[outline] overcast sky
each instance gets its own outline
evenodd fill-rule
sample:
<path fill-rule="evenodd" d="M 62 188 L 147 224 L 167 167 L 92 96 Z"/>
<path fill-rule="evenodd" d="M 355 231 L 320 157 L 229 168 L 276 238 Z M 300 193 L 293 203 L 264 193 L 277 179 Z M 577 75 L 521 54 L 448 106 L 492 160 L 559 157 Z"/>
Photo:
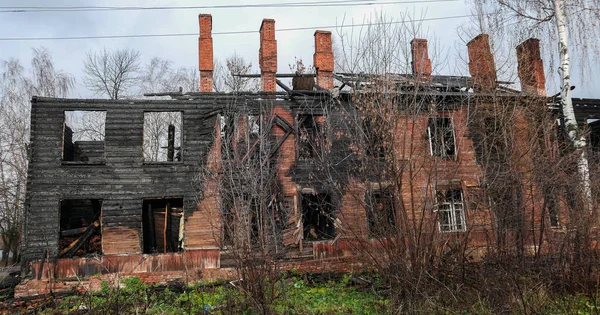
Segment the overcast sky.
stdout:
<path fill-rule="evenodd" d="M 311 27 L 306 30 L 276 32 L 279 72 L 289 72 L 289 64 L 293 63 L 295 57 L 303 59 L 306 64 L 311 65 L 314 51 L 314 31 L 322 26 L 341 25 L 344 18 L 344 24 L 359 23 L 377 12 L 384 12 L 389 18 L 398 18 L 402 12 L 409 12 L 418 18 L 426 13 L 426 18 L 453 17 L 471 14 L 471 10 L 462 0 L 415 3 L 400 3 L 408 0 L 369 0 L 380 4 L 360 6 L 355 5 L 328 7 L 190 9 L 180 10 L 157 10 L 78 12 L 30 12 L 24 13 L 0 12 L 0 38 L 31 37 L 60 37 L 149 34 L 186 33 L 196 34 L 191 36 L 130 38 L 122 39 L 50 40 L 16 41 L 0 40 L 0 60 L 16 58 L 28 65 L 33 47 L 46 47 L 52 54 L 57 68 L 74 75 L 77 81 L 77 88 L 71 97 L 94 97 L 82 84 L 82 61 L 88 51 L 129 47 L 141 51 L 144 63 L 154 56 L 172 60 L 175 66 L 192 66 L 197 68 L 198 13 L 207 13 L 213 15 L 213 33 L 233 31 L 257 31 L 249 34 L 213 35 L 215 57 L 223 60 L 234 52 L 251 61 L 255 71 L 258 71 L 259 29 L 263 17 L 276 19 L 276 29 L 299 28 Z M 233 0 L 205 1 L 191 0 L 165 1 L 107 0 L 103 1 L 9 0 L 0 0 L 0 7 L 26 6 L 197 6 L 303 2 L 299 0 L 262 0 L 240 1 Z M 439 40 L 439 46 L 447 51 L 451 60 L 459 60 L 466 52 L 457 31 L 458 26 L 469 24 L 469 18 L 450 18 L 422 22 L 426 32 L 423 37 L 430 39 L 436 36 Z M 600 92 L 593 87 L 600 85 L 600 78 L 595 77 L 585 86 L 579 84 L 574 96 L 600 98 Z M 463 69 L 448 67 L 445 74 L 466 74 L 467 69 L 465 64 Z M 556 91 L 556 87 L 550 84 L 549 93 Z M 307 0 L 306 2 L 325 1 L 321 0 Z M 380 2 L 397 2 L 384 5 Z M 576 86 L 581 79 L 575 79 Z"/>

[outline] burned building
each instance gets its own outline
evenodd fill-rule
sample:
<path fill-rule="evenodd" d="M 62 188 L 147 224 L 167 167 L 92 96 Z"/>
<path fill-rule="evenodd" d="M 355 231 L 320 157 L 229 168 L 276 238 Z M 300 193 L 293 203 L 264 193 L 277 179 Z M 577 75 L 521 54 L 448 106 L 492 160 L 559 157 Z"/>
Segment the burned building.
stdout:
<path fill-rule="evenodd" d="M 64 289 L 73 284 L 65 280 L 103 274 L 137 275 L 154 282 L 185 278 L 196 280 L 231 276 L 235 263 L 232 259 L 234 249 L 259 243 L 270 247 L 283 266 L 305 270 L 349 271 L 363 246 L 382 247 L 381 239 L 410 230 L 413 221 L 424 227 L 419 235 L 442 252 L 461 241 L 470 260 L 481 259 L 498 243 L 508 248 L 516 242 L 527 248 L 553 239 L 538 232 L 545 223 L 560 233 L 562 218 L 560 206 L 548 213 L 533 202 L 542 196 L 527 193 L 527 188 L 538 185 L 528 171 L 535 162 L 529 155 L 527 141 L 534 138 L 526 108 L 546 104 L 544 75 L 539 54 L 539 43 L 530 39 L 519 50 L 519 72 L 524 91 L 511 90 L 498 82 L 487 35 L 479 35 L 468 44 L 470 77 L 433 75 L 425 39 L 412 40 L 412 74 L 369 75 L 334 72 L 331 32 L 315 31 L 314 74 L 278 75 L 274 20 L 262 20 L 259 57 L 263 92 L 251 93 L 213 93 L 212 16 L 200 15 L 199 62 L 200 92 L 161 94 L 172 99 L 122 100 L 32 98 L 31 155 L 28 174 L 26 219 L 24 237 L 24 259 L 30 279 L 17 288 L 17 296 Z M 493 119 L 498 104 L 510 109 L 510 120 L 498 125 Z M 486 194 L 495 185 L 491 177 L 518 184 Z M 511 142 L 495 142 L 498 135 L 504 136 L 509 127 Z M 497 169 L 509 162 L 516 172 L 508 174 Z M 294 87 L 288 87 L 278 78 L 294 76 Z"/>

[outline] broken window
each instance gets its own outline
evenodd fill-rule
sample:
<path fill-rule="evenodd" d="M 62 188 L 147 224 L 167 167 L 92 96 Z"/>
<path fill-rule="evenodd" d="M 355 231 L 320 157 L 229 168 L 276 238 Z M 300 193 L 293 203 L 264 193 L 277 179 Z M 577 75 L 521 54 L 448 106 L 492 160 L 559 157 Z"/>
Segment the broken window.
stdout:
<path fill-rule="evenodd" d="M 444 158 L 454 158 L 456 154 L 455 141 L 452 118 L 448 117 L 435 117 L 433 118 L 429 118 L 428 133 L 431 155 Z"/>
<path fill-rule="evenodd" d="M 144 162 L 177 162 L 182 161 L 182 149 L 181 145 L 182 133 L 182 112 L 144 112 L 143 142 Z"/>
<path fill-rule="evenodd" d="M 331 201 L 331 196 L 327 194 L 302 194 L 302 212 L 303 236 L 305 240 L 322 240 L 333 239 L 336 233 L 334 223 L 335 219 L 334 214 L 334 210 Z"/>
<path fill-rule="evenodd" d="M 183 244 L 184 219 L 183 216 L 183 198 L 168 198 L 164 199 L 146 199 L 143 203 L 143 248 L 145 254 L 156 253 L 176 252 L 182 250 Z"/>
<path fill-rule="evenodd" d="M 437 208 L 440 230 L 443 232 L 462 232 L 466 230 L 463 199 L 462 190 L 458 189 L 453 190 L 439 191 L 437 193 Z"/>
<path fill-rule="evenodd" d="M 105 111 L 64 111 L 63 138 L 63 150 L 62 161 L 70 161 L 94 163 L 103 163 L 105 148 L 104 144 L 106 113 Z"/>
<path fill-rule="evenodd" d="M 300 114 L 298 117 L 298 131 L 299 135 L 298 140 L 298 145 L 299 159 L 311 159 L 317 157 L 320 153 L 320 141 L 322 141 L 322 124 L 325 116 L 308 114 Z"/>
<path fill-rule="evenodd" d="M 102 254 L 100 220 L 102 202 L 97 199 L 70 199 L 68 200 L 62 200 L 60 204 L 60 224 L 59 247 L 59 257 L 72 257 L 77 256 L 81 257 L 93 254 Z"/>
<path fill-rule="evenodd" d="M 387 235 L 394 232 L 395 228 L 395 211 L 393 193 L 391 188 L 380 190 L 371 190 L 366 193 L 366 204 L 368 228 L 369 235 L 373 237 L 379 237 Z"/>

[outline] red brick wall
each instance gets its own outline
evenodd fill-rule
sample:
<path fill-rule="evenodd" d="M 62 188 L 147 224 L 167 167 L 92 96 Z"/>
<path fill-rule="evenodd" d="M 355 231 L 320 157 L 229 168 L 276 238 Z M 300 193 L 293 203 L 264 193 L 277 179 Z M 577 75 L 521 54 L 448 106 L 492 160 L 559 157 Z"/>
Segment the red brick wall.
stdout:
<path fill-rule="evenodd" d="M 546 94 L 545 84 L 546 82 L 543 63 L 541 57 L 539 40 L 531 38 L 522 43 L 516 47 L 518 64 L 518 73 L 521 84 L 522 91 L 529 94 L 545 96 Z"/>
<path fill-rule="evenodd" d="M 275 74 L 277 71 L 277 42 L 275 39 L 275 21 L 271 19 L 263 19 L 260 30 L 260 39 L 259 62 L 262 78 L 262 90 L 268 92 L 276 92 L 276 83 Z"/>
<path fill-rule="evenodd" d="M 431 61 L 428 54 L 428 44 L 427 40 L 423 39 L 416 39 L 416 38 L 411 41 L 412 63 L 412 70 L 414 75 L 421 79 L 425 81 L 431 81 L 432 67 Z"/>
<path fill-rule="evenodd" d="M 317 30 L 314 35 L 315 43 L 314 64 L 317 74 L 317 84 L 324 89 L 333 89 L 334 58 L 333 54 L 331 32 Z"/>
<path fill-rule="evenodd" d="M 473 39 L 467 44 L 468 48 L 469 62 L 469 71 L 475 82 L 477 84 L 484 90 L 490 90 L 494 88 L 496 83 L 496 71 L 494 58 L 491 52 L 489 41 L 489 36 L 486 34 L 481 34 Z"/>
<path fill-rule="evenodd" d="M 213 50 L 212 27 L 212 16 L 208 14 L 199 14 L 199 26 L 200 30 L 199 41 L 199 59 L 200 81 L 200 92 L 212 92 L 213 88 L 213 72 L 214 68 L 213 61 Z"/>

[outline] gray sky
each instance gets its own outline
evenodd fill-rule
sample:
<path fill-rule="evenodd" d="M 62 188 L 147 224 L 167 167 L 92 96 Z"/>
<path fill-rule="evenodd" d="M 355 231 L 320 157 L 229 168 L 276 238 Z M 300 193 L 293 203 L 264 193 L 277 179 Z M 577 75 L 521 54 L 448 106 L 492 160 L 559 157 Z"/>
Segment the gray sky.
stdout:
<path fill-rule="evenodd" d="M 122 39 L 50 40 L 20 41 L 0 41 L 0 61 L 18 57 L 25 66 L 29 63 L 32 47 L 46 46 L 53 56 L 56 67 L 75 76 L 77 85 L 72 97 L 94 97 L 82 84 L 82 61 L 87 51 L 128 47 L 141 51 L 144 63 L 154 56 L 172 60 L 175 66 L 192 66 L 197 68 L 198 13 L 208 13 L 213 15 L 213 32 L 242 31 L 257 31 L 250 34 L 214 35 L 214 57 L 223 60 L 234 52 L 252 62 L 254 72 L 258 70 L 259 28 L 263 17 L 276 19 L 276 29 L 304 27 L 315 27 L 309 30 L 277 32 L 279 72 L 289 72 L 289 64 L 293 63 L 295 57 L 303 59 L 306 65 L 311 65 L 314 48 L 313 32 L 320 26 L 341 25 L 344 18 L 344 24 L 358 24 L 377 12 L 384 12 L 389 18 L 398 18 L 402 12 L 409 12 L 414 16 L 432 18 L 468 15 L 472 12 L 463 0 L 442 2 L 415 4 L 399 3 L 383 5 L 320 7 L 200 9 L 82 12 L 52 12 L 16 13 L 0 12 L 0 38 L 29 37 L 53 37 L 185 33 L 193 33 L 193 36 L 132 38 Z M 203 1 L 180 0 L 176 1 L 138 1 L 134 0 L 70 1 L 0 0 L 0 7 L 22 6 L 196 6 L 299 2 L 301 0 Z M 467 17 L 422 22 L 425 31 L 423 37 L 428 39 L 437 38 L 438 47 L 448 52 L 450 66 L 444 69 L 445 74 L 467 74 L 466 64 L 461 59 L 467 54 L 457 31 L 458 26 L 470 24 Z M 579 77 L 575 79 L 575 96 L 600 98 L 600 91 L 596 92 L 592 86 L 600 84 L 600 77 L 595 76 L 583 86 Z M 371 2 L 399 2 L 402 0 L 371 0 Z M 556 86 L 549 84 L 549 94 L 556 91 Z M 516 64 L 511 70 L 516 73 Z"/>

